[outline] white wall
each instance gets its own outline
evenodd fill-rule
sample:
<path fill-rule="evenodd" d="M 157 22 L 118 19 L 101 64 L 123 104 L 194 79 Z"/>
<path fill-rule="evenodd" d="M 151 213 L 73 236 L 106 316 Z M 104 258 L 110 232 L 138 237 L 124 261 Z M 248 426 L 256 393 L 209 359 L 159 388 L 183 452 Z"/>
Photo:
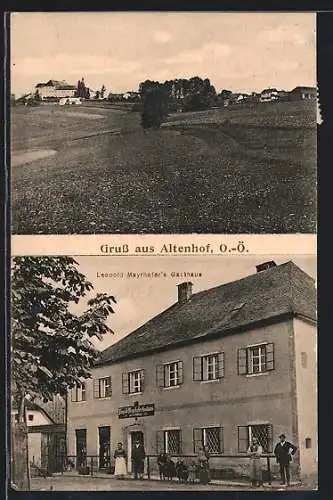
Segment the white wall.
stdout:
<path fill-rule="evenodd" d="M 299 451 L 301 471 L 302 476 L 304 476 L 317 473 L 318 460 L 317 453 L 318 440 L 317 433 L 317 332 L 315 326 L 299 319 L 294 319 L 295 356 L 297 399 L 298 431 L 299 439 Z M 306 438 L 311 438 L 311 448 L 306 448 L 305 442 Z M 304 364 L 304 357 L 306 357 L 306 367 Z"/>
<path fill-rule="evenodd" d="M 36 410 L 27 410 L 26 414 L 27 414 L 27 426 L 44 425 L 48 425 L 53 423 L 44 413 Z M 18 413 L 16 409 L 11 412 L 12 418 L 13 419 L 14 419 L 16 414 Z M 29 418 L 29 416 L 33 417 L 31 421 Z"/>

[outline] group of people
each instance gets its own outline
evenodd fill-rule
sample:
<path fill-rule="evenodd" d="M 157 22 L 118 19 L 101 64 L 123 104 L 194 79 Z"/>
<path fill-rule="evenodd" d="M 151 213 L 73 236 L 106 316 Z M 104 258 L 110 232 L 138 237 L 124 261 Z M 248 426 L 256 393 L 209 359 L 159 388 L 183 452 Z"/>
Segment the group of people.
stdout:
<path fill-rule="evenodd" d="M 159 468 L 160 479 L 163 480 L 167 479 L 170 480 L 174 477 L 178 477 L 179 482 L 184 482 L 195 483 L 198 477 L 201 484 L 207 484 L 210 482 L 209 465 L 209 459 L 210 457 L 206 447 L 201 447 L 197 456 L 197 460 L 191 460 L 190 464 L 185 464 L 182 459 L 178 459 L 176 463 L 171 459 L 170 455 L 164 452 L 160 453 L 157 459 L 157 463 Z"/>
<path fill-rule="evenodd" d="M 137 440 L 134 445 L 132 449 L 132 457 L 131 455 L 134 479 L 142 479 L 144 472 L 144 462 L 146 455 L 144 447 L 141 442 Z M 119 442 L 116 449 L 114 454 L 115 462 L 115 467 L 114 474 L 117 479 L 124 479 L 127 475 L 127 467 L 126 463 L 127 457 L 126 451 L 125 451 L 121 442 Z"/>
<path fill-rule="evenodd" d="M 290 485 L 290 464 L 293 456 L 297 450 L 296 446 L 286 440 L 286 436 L 282 433 L 279 437 L 280 440 L 275 447 L 274 454 L 279 465 L 281 478 L 281 485 Z M 261 464 L 261 456 L 263 452 L 262 446 L 259 443 L 258 439 L 254 437 L 248 449 L 248 453 L 250 456 L 250 475 L 252 486 L 262 486 L 263 482 Z"/>
<path fill-rule="evenodd" d="M 175 464 L 168 453 L 163 452 L 158 456 L 157 461 L 160 475 L 160 479 L 171 479 L 177 475 L 180 482 L 185 482 L 194 483 L 198 477 L 200 484 L 208 484 L 210 480 L 209 462 L 210 456 L 205 445 L 199 449 L 197 460 L 192 460 L 189 464 L 185 464 L 183 460 L 179 459 Z M 280 440 L 275 447 L 274 454 L 279 465 L 282 485 L 290 485 L 290 464 L 292 460 L 292 456 L 296 453 L 297 447 L 288 441 L 286 441 L 286 436 L 282 433 L 279 437 Z M 263 482 L 262 474 L 261 457 L 263 453 L 263 449 L 256 437 L 253 437 L 247 452 L 250 457 L 250 476 L 252 487 L 262 486 Z M 132 449 L 132 463 L 134 479 L 142 479 L 144 472 L 144 463 L 146 456 L 145 449 L 141 442 L 137 440 Z M 114 454 L 115 462 L 115 469 L 114 474 L 116 478 L 121 479 L 127 477 L 127 464 L 126 466 L 127 455 L 120 441 Z"/>

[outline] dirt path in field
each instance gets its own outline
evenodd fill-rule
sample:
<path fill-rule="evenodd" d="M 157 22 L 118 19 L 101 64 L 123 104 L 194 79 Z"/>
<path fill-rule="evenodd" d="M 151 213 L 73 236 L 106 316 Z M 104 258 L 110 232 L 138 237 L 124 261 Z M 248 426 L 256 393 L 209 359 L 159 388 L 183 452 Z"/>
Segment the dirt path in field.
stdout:
<path fill-rule="evenodd" d="M 40 150 L 19 151 L 12 153 L 11 158 L 11 167 L 15 167 L 19 166 L 42 159 L 55 155 L 57 151 L 53 149 L 38 149 Z"/>

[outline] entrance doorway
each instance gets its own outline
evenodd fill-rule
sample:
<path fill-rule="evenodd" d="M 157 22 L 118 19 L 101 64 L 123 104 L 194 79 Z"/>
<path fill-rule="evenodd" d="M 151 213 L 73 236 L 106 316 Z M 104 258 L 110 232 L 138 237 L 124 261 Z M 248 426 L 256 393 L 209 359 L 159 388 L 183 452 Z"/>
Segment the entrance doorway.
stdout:
<path fill-rule="evenodd" d="M 76 452 L 77 468 L 81 467 L 85 467 L 87 464 L 87 452 L 86 448 L 87 438 L 87 433 L 86 429 L 78 429 L 75 431 L 76 437 Z"/>
<path fill-rule="evenodd" d="M 144 447 L 144 434 L 142 431 L 136 430 L 138 431 L 130 431 L 129 435 L 128 444 L 128 472 L 132 472 L 132 461 L 131 459 L 132 455 L 132 451 L 135 445 L 136 441 L 139 441 Z"/>
<path fill-rule="evenodd" d="M 131 434 L 131 448 L 132 450 L 135 444 L 137 440 L 138 441 L 144 446 L 144 435 L 142 431 L 132 431 Z"/>
<path fill-rule="evenodd" d="M 110 430 L 110 426 L 104 426 L 98 428 L 99 434 L 99 468 L 102 469 L 106 469 L 110 467 L 110 434 L 111 434 Z"/>

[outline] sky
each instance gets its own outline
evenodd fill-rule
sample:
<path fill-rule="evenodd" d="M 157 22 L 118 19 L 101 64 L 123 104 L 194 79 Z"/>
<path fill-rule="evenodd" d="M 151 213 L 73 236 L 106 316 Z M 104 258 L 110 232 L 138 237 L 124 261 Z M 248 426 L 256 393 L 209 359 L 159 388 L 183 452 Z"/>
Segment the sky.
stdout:
<path fill-rule="evenodd" d="M 223 257 L 219 256 L 203 257 L 129 257 L 95 256 L 74 257 L 79 265 L 79 269 L 94 286 L 94 290 L 81 301 L 72 311 L 78 314 L 85 310 L 87 300 L 97 293 L 107 293 L 113 295 L 117 302 L 114 306 L 114 314 L 110 315 L 108 324 L 115 334 L 105 336 L 102 342 L 98 341 L 94 342 L 96 348 L 101 350 L 119 340 L 170 306 L 177 301 L 177 284 L 190 280 L 193 284 L 193 294 L 256 273 L 256 265 L 273 259 L 278 265 L 291 260 L 309 275 L 316 279 L 316 258 L 312 255 L 300 255 L 296 256 L 288 255 L 259 255 L 261 256 Z M 166 273 L 167 277 L 151 278 L 127 278 L 127 272 L 147 273 L 151 272 Z M 191 278 L 178 276 L 172 277 L 170 273 L 184 273 L 185 271 L 202 275 Z M 112 277 L 102 277 L 102 273 L 110 275 L 117 275 Z"/>
<path fill-rule="evenodd" d="M 101 12 L 31 13 L 21 12 L 11 14 L 11 92 L 18 96 L 31 91 L 38 82 L 45 82 L 50 79 L 64 80 L 73 85 L 83 76 L 90 89 L 97 90 L 104 84 L 109 92 L 117 93 L 138 89 L 139 82 L 149 79 L 164 81 L 168 79 L 197 76 L 210 79 L 218 92 L 224 89 L 240 92 L 262 91 L 267 86 L 291 91 L 296 85 L 315 86 L 316 78 L 316 56 L 315 13 L 299 13 L 155 12 Z"/>

